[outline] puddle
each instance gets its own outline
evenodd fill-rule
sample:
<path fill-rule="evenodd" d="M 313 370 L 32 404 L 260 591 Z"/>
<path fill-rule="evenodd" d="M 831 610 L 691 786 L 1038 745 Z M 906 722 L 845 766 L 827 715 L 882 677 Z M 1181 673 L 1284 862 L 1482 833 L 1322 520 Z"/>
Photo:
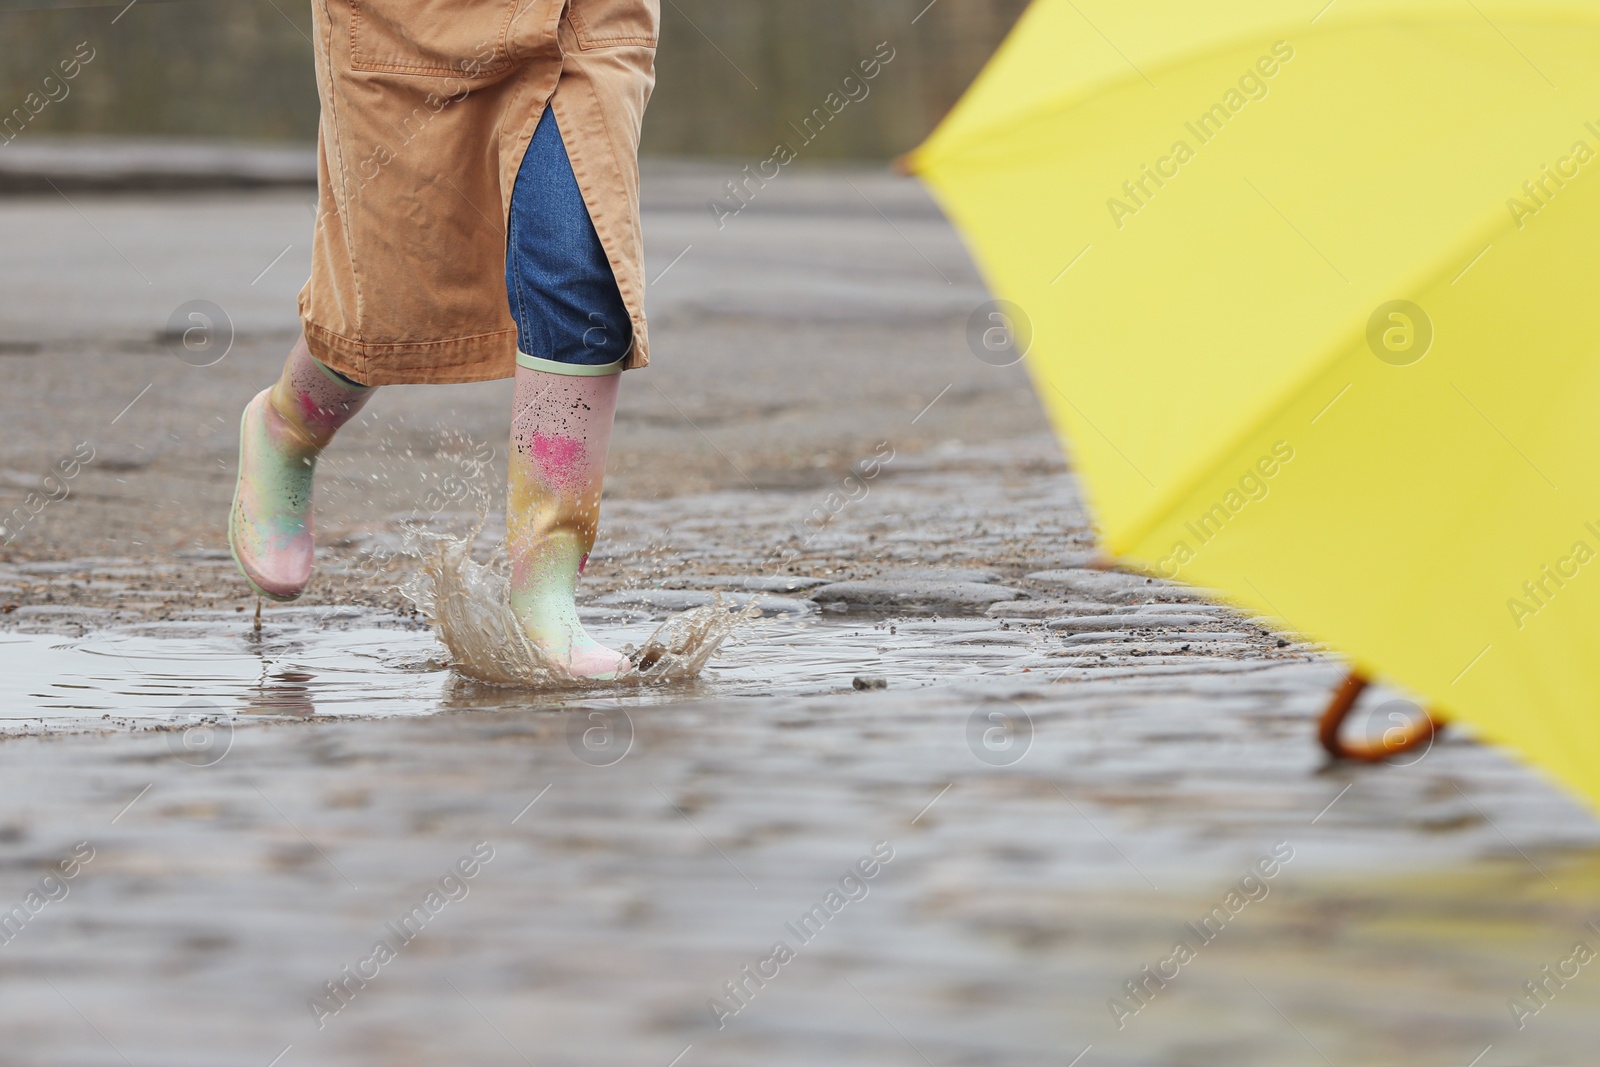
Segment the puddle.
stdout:
<path fill-rule="evenodd" d="M 398 630 L 298 630 L 287 633 L 268 631 L 258 640 L 244 632 L 176 625 L 168 629 L 100 630 L 78 639 L 46 634 L 0 635 L 0 729 L 75 728 L 124 722 L 176 722 L 201 714 L 354 715 L 425 714 L 436 708 L 450 676 L 434 658 L 439 650 L 430 633 Z"/>
<path fill-rule="evenodd" d="M 0 633 L 0 732 L 15 732 L 188 722 L 198 715 L 335 716 L 375 717 L 429 715 L 444 710 L 556 707 L 602 695 L 641 705 L 698 697 L 801 696 L 849 690 L 857 677 L 880 679 L 894 689 L 920 688 L 1059 665 L 1028 646 L 1048 640 L 1002 632 L 992 619 L 899 619 L 891 626 L 869 618 L 819 615 L 742 618 L 740 612 L 702 607 L 660 621 L 643 612 L 585 608 L 583 619 L 603 639 L 636 649 L 677 648 L 667 656 L 669 671 L 614 683 L 550 683 L 543 689 L 480 684 L 447 666 L 452 657 L 430 628 L 378 624 L 376 612 L 279 622 L 269 616 L 259 637 L 241 615 L 214 622 L 155 623 L 95 630 L 81 637 L 21 632 Z"/>
<path fill-rule="evenodd" d="M 0 730 L 23 731 L 192 719 L 196 700 L 218 715 L 397 716 L 460 710 L 559 707 L 598 696 L 640 705 L 702 697 L 810 696 L 878 686 L 900 691 L 1004 678 L 1035 683 L 1244 674 L 1315 654 L 1304 644 L 1282 649 L 1255 621 L 1195 601 L 1190 590 L 1080 569 L 1094 556 L 1075 537 L 1081 523 L 1075 496 L 1054 462 L 1003 481 L 923 463 L 908 455 L 862 499 L 821 525 L 789 522 L 816 510 L 815 492 L 769 493 L 756 508 L 747 492 L 613 501 L 579 614 L 597 638 L 617 648 L 644 649 L 668 618 L 676 618 L 646 675 L 630 684 L 578 685 L 556 678 L 513 641 L 499 576 L 466 555 L 488 560 L 503 530 L 473 513 L 398 514 L 331 533 L 307 602 L 268 607 L 257 639 L 232 561 L 224 550 L 197 550 L 158 564 L 110 556 L 0 565 L 0 588 L 11 590 L 0 630 Z M 395 590 L 410 574 L 414 602 L 439 609 L 442 644 Z M 993 453 L 968 449 L 982 469 L 1018 462 L 1015 446 Z M 1087 636 L 1057 628 L 1082 616 L 1106 616 Z M 450 661 L 477 678 L 518 689 L 473 683 L 443 666 Z M 429 543 L 455 546 L 426 570 Z"/>

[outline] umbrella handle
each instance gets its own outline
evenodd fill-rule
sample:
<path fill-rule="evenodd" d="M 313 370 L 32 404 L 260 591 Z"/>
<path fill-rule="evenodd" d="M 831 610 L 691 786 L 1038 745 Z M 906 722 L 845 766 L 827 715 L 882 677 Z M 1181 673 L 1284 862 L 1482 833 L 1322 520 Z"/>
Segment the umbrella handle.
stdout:
<path fill-rule="evenodd" d="M 1369 685 L 1368 679 L 1352 671 L 1344 680 L 1321 717 L 1318 736 L 1322 746 L 1334 759 L 1346 759 L 1360 762 L 1377 763 L 1431 741 L 1443 727 L 1430 713 L 1425 712 L 1419 724 L 1388 731 L 1377 744 L 1368 743 L 1348 744 L 1341 738 L 1340 729 L 1362 693 Z M 1390 734 L 1400 734 L 1394 742 L 1389 741 Z"/>

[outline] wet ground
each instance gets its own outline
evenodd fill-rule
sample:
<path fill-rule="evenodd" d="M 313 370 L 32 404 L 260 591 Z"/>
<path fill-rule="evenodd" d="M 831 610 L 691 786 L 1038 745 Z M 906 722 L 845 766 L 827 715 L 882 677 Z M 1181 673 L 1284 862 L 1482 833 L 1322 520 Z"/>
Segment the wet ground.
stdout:
<path fill-rule="evenodd" d="M 582 609 L 597 632 L 638 646 L 665 620 L 713 601 L 760 607 L 694 683 L 532 693 L 462 680 L 403 594 L 410 529 L 466 534 L 503 474 L 506 386 L 387 390 L 340 439 L 320 472 L 322 572 L 302 604 L 267 607 L 259 633 L 222 539 L 237 408 L 276 373 L 311 214 L 295 193 L 0 201 L 5 277 L 0 504 L 26 509 L 0 570 L 0 1064 L 982 1064 L 1595 1063 L 1600 827 L 1531 772 L 1455 733 L 1393 767 L 1327 767 L 1312 744 L 1313 720 L 1342 669 L 1324 650 L 1196 591 L 1100 570 L 1083 505 L 1018 367 L 988 367 L 966 349 L 966 318 L 984 295 L 956 239 L 914 187 L 867 172 L 800 175 L 718 231 L 703 203 L 726 177 L 714 170 L 667 166 L 646 177 L 657 366 L 626 381 L 603 526 Z M 203 367 L 159 336 L 175 306 L 198 298 L 223 308 L 236 333 L 225 358 Z M 502 527 L 492 511 L 477 543 L 486 557 Z M 69 479 L 58 474 L 81 443 L 94 452 Z"/>

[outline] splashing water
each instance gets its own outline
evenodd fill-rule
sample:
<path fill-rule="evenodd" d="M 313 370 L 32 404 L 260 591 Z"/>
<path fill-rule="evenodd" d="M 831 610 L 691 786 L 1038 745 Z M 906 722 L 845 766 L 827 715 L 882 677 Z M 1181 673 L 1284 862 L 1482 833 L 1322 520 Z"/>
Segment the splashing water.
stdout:
<path fill-rule="evenodd" d="M 510 607 L 510 582 L 500 568 L 473 560 L 470 553 L 480 525 L 463 538 L 415 531 L 420 567 L 401 587 L 401 592 L 432 620 L 437 636 L 451 654 L 453 669 L 468 677 L 491 685 L 530 688 L 565 688 L 577 685 L 653 684 L 694 679 L 735 629 L 761 613 L 754 601 L 741 610 L 722 604 L 721 599 L 670 618 L 659 626 L 639 649 L 624 649 L 637 667 L 614 680 L 601 683 L 575 677 L 527 638 Z"/>

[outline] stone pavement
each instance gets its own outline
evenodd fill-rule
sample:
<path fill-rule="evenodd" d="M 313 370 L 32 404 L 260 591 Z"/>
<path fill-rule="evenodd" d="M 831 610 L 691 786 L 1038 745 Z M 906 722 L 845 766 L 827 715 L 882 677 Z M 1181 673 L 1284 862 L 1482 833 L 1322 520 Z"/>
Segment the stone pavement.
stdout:
<path fill-rule="evenodd" d="M 965 326 L 983 292 L 955 237 L 914 186 L 864 172 L 796 173 L 720 232 L 702 203 L 724 180 L 715 169 L 673 165 L 646 177 L 658 366 L 626 383 L 601 542 L 585 589 L 585 616 L 628 641 L 717 592 L 767 591 L 773 611 L 735 636 L 700 682 L 671 687 L 519 694 L 454 679 L 395 589 L 407 562 L 375 567 L 410 520 L 462 535 L 474 524 L 473 489 L 419 503 L 454 478 L 492 495 L 504 468 L 505 385 L 385 392 L 329 454 L 322 474 L 322 573 L 304 604 L 269 609 L 259 638 L 222 543 L 236 412 L 287 347 L 310 212 L 295 192 L 0 200 L 1 280 L 0 484 L 7 513 L 80 441 L 96 454 L 0 556 L 0 814 L 0 1064 L 221 1064 L 994 1065 L 1591 1062 L 1599 986 L 1573 946 L 1599 944 L 1600 833 L 1589 815 L 1502 755 L 1453 732 L 1407 766 L 1327 768 L 1312 743 L 1312 721 L 1341 667 L 1320 647 L 1194 591 L 1097 570 L 1089 519 L 1018 368 L 987 367 L 966 350 Z M 197 298 L 224 308 L 234 346 L 210 367 L 181 359 L 163 330 L 173 309 Z"/>

